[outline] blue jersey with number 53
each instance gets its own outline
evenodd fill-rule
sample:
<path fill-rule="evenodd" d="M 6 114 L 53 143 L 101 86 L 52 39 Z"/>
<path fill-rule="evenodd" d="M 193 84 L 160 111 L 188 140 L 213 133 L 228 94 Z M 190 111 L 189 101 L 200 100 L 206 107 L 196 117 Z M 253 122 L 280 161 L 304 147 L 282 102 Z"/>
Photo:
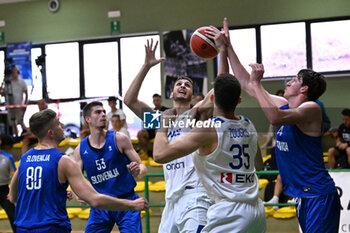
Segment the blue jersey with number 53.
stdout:
<path fill-rule="evenodd" d="M 88 141 L 88 136 L 81 141 L 80 148 L 80 153 L 87 176 L 93 186 L 98 192 L 112 196 L 119 197 L 124 196 L 133 192 L 136 182 L 126 166 L 130 161 L 127 156 L 121 153 L 116 146 L 115 135 L 115 131 L 108 131 L 107 134 L 105 144 L 101 149 L 97 151 L 90 147 Z"/>
<path fill-rule="evenodd" d="M 21 158 L 20 166 L 18 172 L 18 193 L 15 217 L 15 225 L 16 225 L 22 228 L 36 228 L 51 225 L 57 225 L 71 229 L 71 225 L 66 210 L 66 203 L 68 183 L 62 184 L 59 182 L 58 173 L 58 162 L 64 153 L 54 148 L 51 149 L 39 150 L 32 148 L 24 154 Z"/>

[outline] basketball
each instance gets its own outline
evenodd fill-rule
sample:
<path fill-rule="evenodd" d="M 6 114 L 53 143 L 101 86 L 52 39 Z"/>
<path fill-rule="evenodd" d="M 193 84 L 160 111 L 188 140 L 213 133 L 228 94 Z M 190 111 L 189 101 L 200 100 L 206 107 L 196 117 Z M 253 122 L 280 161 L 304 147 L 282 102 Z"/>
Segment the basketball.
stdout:
<path fill-rule="evenodd" d="M 199 57 L 205 59 L 209 59 L 213 58 L 218 55 L 218 51 L 217 49 L 214 41 L 209 38 L 205 35 L 205 31 L 210 28 L 206 26 L 205 27 L 201 27 L 196 30 L 195 31 L 192 35 L 190 41 L 191 50 Z"/>

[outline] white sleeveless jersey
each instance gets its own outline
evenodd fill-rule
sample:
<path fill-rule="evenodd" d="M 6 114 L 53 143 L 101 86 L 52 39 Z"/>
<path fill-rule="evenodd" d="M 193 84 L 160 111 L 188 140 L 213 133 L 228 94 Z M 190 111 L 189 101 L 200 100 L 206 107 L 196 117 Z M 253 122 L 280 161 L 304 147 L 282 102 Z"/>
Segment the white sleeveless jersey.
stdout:
<path fill-rule="evenodd" d="M 222 117 L 218 117 L 211 119 L 222 122 L 221 127 L 216 129 L 218 137 L 218 145 L 214 152 L 206 156 L 200 156 L 198 151 L 194 152 L 194 163 L 198 174 L 210 198 L 215 202 L 217 202 L 224 199 L 230 201 L 255 203 L 258 199 L 258 194 L 259 188 L 258 179 L 255 173 L 255 159 L 257 151 L 257 132 L 252 122 L 241 115 L 239 120 L 232 120 Z"/>
<path fill-rule="evenodd" d="M 166 199 L 170 200 L 170 199 L 174 200 L 179 198 L 183 193 L 186 186 L 196 187 L 203 186 L 199 180 L 199 178 L 195 170 L 193 162 L 193 153 L 165 164 L 163 164 L 164 176 L 166 184 Z M 168 132 L 168 141 L 171 142 L 182 135 L 184 135 L 192 129 L 186 124 L 190 110 L 188 110 L 179 116 L 175 121 L 173 125 L 169 127 Z"/>

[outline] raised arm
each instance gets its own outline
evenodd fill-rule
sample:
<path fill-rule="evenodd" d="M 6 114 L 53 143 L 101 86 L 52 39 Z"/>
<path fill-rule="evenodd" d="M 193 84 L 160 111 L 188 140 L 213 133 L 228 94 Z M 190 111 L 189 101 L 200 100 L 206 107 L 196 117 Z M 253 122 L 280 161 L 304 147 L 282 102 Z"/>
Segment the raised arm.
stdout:
<path fill-rule="evenodd" d="M 68 181 L 72 189 L 77 196 L 81 199 L 85 201 L 91 206 L 95 208 L 99 208 L 109 210 L 130 210 L 139 211 L 148 208 L 148 202 L 143 198 L 139 198 L 133 201 L 111 197 L 97 192 L 88 181 L 84 178 L 82 173 L 79 168 L 77 163 L 66 155 L 64 155 L 60 160 L 58 166 L 59 179 L 62 184 Z"/>
<path fill-rule="evenodd" d="M 229 69 L 227 57 L 227 47 L 225 43 L 225 33 L 223 29 L 221 32 L 216 28 L 212 26 L 210 26 L 211 30 L 206 31 L 206 35 L 214 40 L 218 50 L 219 50 L 219 66 L 217 75 L 219 76 L 220 74 L 225 73 L 229 73 Z M 212 101 L 210 100 L 210 96 L 213 95 L 213 89 L 211 89 L 206 95 L 204 99 L 195 105 L 191 113 L 191 115 L 197 115 L 195 116 L 197 120 L 205 120 L 209 118 L 213 115 L 213 110 L 214 106 Z"/>
<path fill-rule="evenodd" d="M 116 132 L 115 136 L 116 144 L 119 150 L 128 157 L 131 162 L 131 163 L 127 165 L 127 167 L 131 173 L 139 178 L 140 178 L 144 177 L 147 173 L 147 168 L 142 162 L 139 155 L 137 153 L 133 147 L 133 146 L 129 137 L 124 134 Z"/>
<path fill-rule="evenodd" d="M 319 136 L 321 129 L 320 124 L 321 126 L 322 116 L 321 110 L 317 103 L 313 101 L 307 101 L 298 106 L 298 107 L 285 110 L 281 110 L 274 99 L 267 92 L 262 85 L 261 81 L 264 71 L 264 66 L 261 64 L 251 64 L 252 69 L 250 85 L 251 85 L 254 91 L 255 95 L 253 96 L 258 102 L 271 124 L 276 125 L 280 125 L 297 124 L 302 131 L 307 134 L 311 136 Z M 309 116 L 313 116 L 312 118 Z"/>
<path fill-rule="evenodd" d="M 153 154 L 154 160 L 159 163 L 166 163 L 176 159 L 180 158 L 189 154 L 200 148 L 204 147 L 209 148 L 216 142 L 217 138 L 216 132 L 214 128 L 195 128 L 185 135 L 179 137 L 170 143 L 169 142 L 167 136 L 167 128 L 163 128 L 157 131 L 154 143 Z"/>
<path fill-rule="evenodd" d="M 141 119 L 143 119 L 143 112 L 147 111 L 151 111 L 152 109 L 150 106 L 138 99 L 138 95 L 142 84 L 149 70 L 154 66 L 165 60 L 165 58 L 156 59 L 155 57 L 155 53 L 158 43 L 157 41 L 154 46 L 153 48 L 153 40 L 152 38 L 150 43 L 148 39 L 146 44 L 145 47 L 145 53 L 146 51 L 145 61 L 143 65 L 133 81 L 127 91 L 124 97 L 124 103 Z"/>

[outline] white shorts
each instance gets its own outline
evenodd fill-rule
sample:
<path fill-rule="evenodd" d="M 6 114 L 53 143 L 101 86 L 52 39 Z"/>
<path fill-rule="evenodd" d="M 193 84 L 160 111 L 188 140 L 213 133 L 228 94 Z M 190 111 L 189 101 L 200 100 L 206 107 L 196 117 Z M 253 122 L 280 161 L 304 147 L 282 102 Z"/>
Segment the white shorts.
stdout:
<path fill-rule="evenodd" d="M 256 204 L 252 204 L 236 202 L 232 202 L 223 200 L 212 205 L 209 209 L 207 214 L 208 220 L 207 224 L 201 232 L 208 233 L 206 232 L 215 233 L 223 233 L 221 232 L 230 233 L 264 233 L 266 230 L 266 223 L 265 210 L 262 202 L 260 198 Z"/>
<path fill-rule="evenodd" d="M 162 215 L 161 221 L 158 232 L 161 233 L 172 233 L 185 232 L 194 233 L 199 232 L 206 225 L 207 211 L 212 203 L 206 193 L 204 187 L 199 187 L 192 189 L 186 189 L 183 194 L 178 200 L 174 201 L 167 201 L 164 209 Z"/>

